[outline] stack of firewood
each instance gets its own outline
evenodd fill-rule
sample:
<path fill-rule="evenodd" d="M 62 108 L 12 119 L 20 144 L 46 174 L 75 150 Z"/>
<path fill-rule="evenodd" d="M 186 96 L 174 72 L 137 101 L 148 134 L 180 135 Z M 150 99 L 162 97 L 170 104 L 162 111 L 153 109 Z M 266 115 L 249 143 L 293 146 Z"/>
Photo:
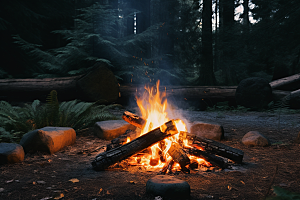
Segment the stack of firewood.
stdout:
<path fill-rule="evenodd" d="M 191 155 L 205 160 L 214 166 L 223 169 L 227 167 L 228 163 L 228 159 L 236 163 L 242 163 L 244 153 L 242 151 L 212 140 L 200 137 L 184 132 L 180 132 L 178 143 L 173 141 L 167 153 L 173 158 L 167 162 L 161 155 L 160 160 L 165 163 L 165 164 L 161 171 L 164 173 L 168 170 L 170 171 L 175 163 L 179 164 L 182 172 L 189 173 L 191 168 L 192 169 L 196 168 L 195 163 L 191 162 L 188 155 Z M 141 136 L 137 136 L 134 131 L 129 130 L 123 135 L 111 141 L 111 144 L 107 145 L 107 149 L 105 152 L 98 154 L 92 163 L 93 168 L 96 170 L 103 170 L 116 163 L 126 159 L 145 150 L 156 143 L 159 143 L 162 149 L 164 148 L 164 139 L 178 134 L 178 132 L 174 120 L 170 120 L 160 127 L 156 128 Z M 146 121 L 138 116 L 127 111 L 123 114 L 122 118 L 126 121 L 137 127 L 141 128 Z M 184 145 L 184 140 L 187 140 L 187 144 Z M 128 138 L 130 138 L 130 142 L 128 142 Z"/>

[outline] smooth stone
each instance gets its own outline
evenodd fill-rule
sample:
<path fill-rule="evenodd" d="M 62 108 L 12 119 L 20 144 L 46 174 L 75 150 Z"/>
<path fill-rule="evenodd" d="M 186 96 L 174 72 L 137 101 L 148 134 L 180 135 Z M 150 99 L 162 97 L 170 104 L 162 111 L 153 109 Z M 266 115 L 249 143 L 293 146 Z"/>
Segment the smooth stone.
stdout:
<path fill-rule="evenodd" d="M 136 127 L 123 120 L 109 120 L 105 121 L 95 122 L 94 129 L 95 133 L 100 139 L 111 140 L 118 137 L 123 134 L 129 129 L 131 130 L 135 130 L 136 128 Z"/>
<path fill-rule="evenodd" d="M 146 192 L 155 196 L 160 196 L 164 198 L 179 199 L 185 199 L 190 197 L 190 186 L 186 181 L 182 180 L 179 179 L 172 176 L 166 175 L 158 175 L 148 180 L 146 184 Z"/>
<path fill-rule="evenodd" d="M 26 133 L 22 138 L 20 142 L 20 145 L 22 145 L 24 149 L 25 153 L 39 151 L 48 153 L 52 154 L 60 150 L 66 146 L 68 146 L 74 144 L 76 140 L 76 133 L 74 129 L 73 128 L 65 127 L 45 127 L 40 129 L 39 129 Z"/>
<path fill-rule="evenodd" d="M 270 145 L 270 143 L 268 139 L 263 135 L 257 131 L 251 131 L 247 133 L 246 133 L 242 139 L 242 143 L 245 145 L 250 146 L 261 146 L 261 147 Z"/>
<path fill-rule="evenodd" d="M 216 140 L 220 140 L 219 141 L 224 138 L 224 131 L 223 127 L 219 124 L 215 123 L 209 123 L 198 121 L 195 122 L 194 121 L 190 129 L 190 133 L 195 135 L 197 136 L 204 137 L 208 139 Z"/>
<path fill-rule="evenodd" d="M 12 163 L 22 162 L 24 159 L 25 154 L 22 146 L 18 144 L 12 143 L 0 143 L 0 164 L 14 164 Z"/>

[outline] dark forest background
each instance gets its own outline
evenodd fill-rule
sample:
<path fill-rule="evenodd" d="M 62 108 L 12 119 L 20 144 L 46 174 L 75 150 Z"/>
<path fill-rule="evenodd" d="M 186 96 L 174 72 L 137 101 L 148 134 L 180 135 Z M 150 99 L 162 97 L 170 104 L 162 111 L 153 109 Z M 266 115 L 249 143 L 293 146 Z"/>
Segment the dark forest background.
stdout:
<path fill-rule="evenodd" d="M 140 83 L 155 82 L 158 78 L 164 84 L 199 85 L 237 85 L 242 79 L 253 76 L 262 77 L 270 81 L 300 72 L 299 62 L 300 56 L 300 0 L 246 0 L 242 1 L 224 0 L 98 0 L 1 0 L 0 8 L 0 78 L 37 78 L 71 76 L 87 72 L 95 62 L 107 62 L 121 83 Z M 234 9 L 241 5 L 244 9 L 243 13 L 237 14 Z M 255 19 L 249 22 L 249 14 Z"/>

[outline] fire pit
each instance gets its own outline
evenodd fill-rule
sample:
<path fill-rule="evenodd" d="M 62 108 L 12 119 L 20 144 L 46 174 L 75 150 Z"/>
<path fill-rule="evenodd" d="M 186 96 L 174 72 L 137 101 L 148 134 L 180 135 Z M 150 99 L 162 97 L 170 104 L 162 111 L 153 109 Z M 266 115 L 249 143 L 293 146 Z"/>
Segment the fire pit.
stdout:
<path fill-rule="evenodd" d="M 242 163 L 244 153 L 241 150 L 230 147 L 216 141 L 196 136 L 188 133 L 184 120 L 178 119 L 169 119 L 169 114 L 167 101 L 165 92 L 160 93 L 159 88 L 159 82 L 157 82 L 156 88 L 152 87 L 145 87 L 145 92 L 142 97 L 137 98 L 137 103 L 143 116 L 141 117 L 127 111 L 124 112 L 122 117 L 124 120 L 137 127 L 136 131 L 127 130 L 125 134 L 111 141 L 111 144 L 107 145 L 106 151 L 97 155 L 92 164 L 94 170 L 104 170 L 123 160 L 127 159 L 129 165 L 142 166 L 145 168 L 152 168 L 159 169 L 162 174 L 177 172 L 191 173 L 189 171 L 197 169 L 201 166 L 209 167 L 213 166 L 221 169 L 225 169 L 232 163 Z"/>

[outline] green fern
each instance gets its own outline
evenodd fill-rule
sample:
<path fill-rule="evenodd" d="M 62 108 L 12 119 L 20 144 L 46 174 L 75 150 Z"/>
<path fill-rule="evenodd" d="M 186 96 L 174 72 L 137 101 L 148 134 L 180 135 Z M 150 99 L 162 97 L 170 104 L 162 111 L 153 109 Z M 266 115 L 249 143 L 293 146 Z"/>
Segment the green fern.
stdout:
<path fill-rule="evenodd" d="M 79 130 L 93 126 L 96 121 L 109 120 L 118 119 L 108 110 L 118 106 L 119 105 L 97 105 L 96 103 L 82 102 L 75 100 L 66 102 L 58 103 L 57 96 L 57 92 L 53 90 L 47 97 L 46 104 L 41 104 L 40 100 L 35 100 L 31 105 L 27 104 L 23 107 L 15 107 L 4 101 L 0 101 L 0 141 L 13 142 L 13 141 L 18 142 L 24 134 L 31 130 L 42 128 L 46 126 L 73 127 L 75 130 Z"/>
<path fill-rule="evenodd" d="M 275 186 L 273 186 L 273 189 L 274 193 L 278 196 L 272 197 L 267 197 L 266 200 L 298 200 L 300 199 L 300 195 L 299 193 L 295 193 L 291 192 L 279 187 Z"/>
<path fill-rule="evenodd" d="M 46 100 L 47 104 L 47 108 L 48 122 L 49 125 L 53 125 L 57 124 L 57 123 L 59 116 L 59 105 L 57 97 L 57 92 L 54 90 L 52 90 L 48 96 Z"/>

